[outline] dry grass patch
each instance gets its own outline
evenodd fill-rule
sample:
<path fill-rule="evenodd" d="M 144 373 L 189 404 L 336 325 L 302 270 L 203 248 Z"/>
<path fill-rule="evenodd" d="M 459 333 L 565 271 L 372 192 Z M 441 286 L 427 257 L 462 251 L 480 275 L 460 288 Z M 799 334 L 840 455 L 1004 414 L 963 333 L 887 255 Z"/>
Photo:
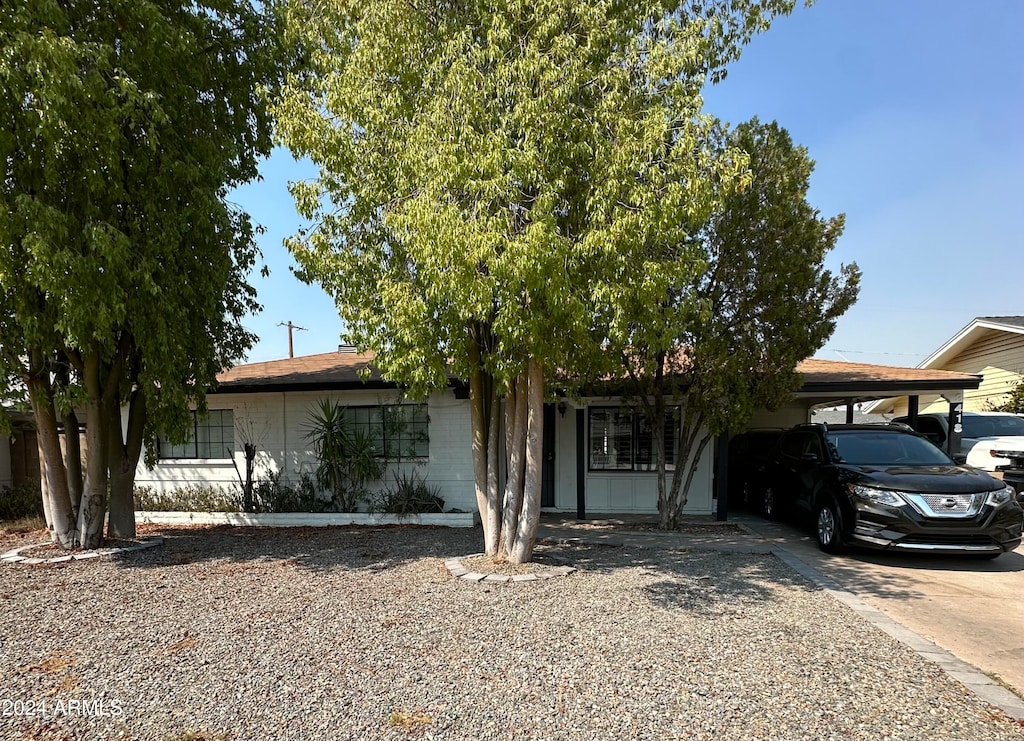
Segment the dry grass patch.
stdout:
<path fill-rule="evenodd" d="M 421 709 L 417 709 L 410 712 L 402 710 L 392 712 L 388 721 L 389 726 L 402 729 L 409 735 L 417 735 L 423 733 L 428 726 L 432 723 L 432 718 Z"/>

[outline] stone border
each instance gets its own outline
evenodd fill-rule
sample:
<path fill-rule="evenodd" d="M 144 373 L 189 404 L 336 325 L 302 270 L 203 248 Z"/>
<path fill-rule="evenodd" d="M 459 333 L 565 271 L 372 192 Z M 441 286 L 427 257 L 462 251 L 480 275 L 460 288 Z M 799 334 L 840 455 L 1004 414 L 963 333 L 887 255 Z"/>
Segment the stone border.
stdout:
<path fill-rule="evenodd" d="M 23 551 L 47 545 L 50 543 L 38 543 L 22 546 L 6 552 L 0 555 L 0 563 L 11 564 L 19 564 L 29 566 L 49 565 L 94 559 L 104 556 L 113 556 L 150 549 L 163 544 L 164 538 L 158 535 L 145 537 L 139 542 L 130 546 L 97 549 L 48 558 L 25 557 L 20 555 Z"/>
<path fill-rule="evenodd" d="M 546 567 L 543 571 L 525 574 L 509 575 L 492 573 L 488 574 L 472 571 L 464 567 L 460 558 L 445 559 L 444 565 L 452 576 L 459 579 L 472 582 L 493 583 L 528 582 L 548 579 L 560 576 L 565 576 L 577 571 L 576 567 L 568 565 Z M 475 554 L 469 554 L 466 558 L 484 556 L 483 552 Z"/>
<path fill-rule="evenodd" d="M 239 527 L 318 527 L 360 525 L 372 526 L 395 525 L 443 526 L 457 528 L 471 528 L 479 524 L 479 514 L 475 512 L 457 513 L 430 513 L 402 515 L 361 513 L 265 513 L 261 514 L 234 512 L 173 512 L 135 511 L 136 523 L 173 526 L 212 525 L 227 525 Z"/>

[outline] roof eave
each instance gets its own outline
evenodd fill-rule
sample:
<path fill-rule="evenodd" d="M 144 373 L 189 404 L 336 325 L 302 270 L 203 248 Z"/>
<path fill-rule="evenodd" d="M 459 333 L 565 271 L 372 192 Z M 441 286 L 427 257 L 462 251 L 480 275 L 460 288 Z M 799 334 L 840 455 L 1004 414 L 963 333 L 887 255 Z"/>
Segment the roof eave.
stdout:
<path fill-rule="evenodd" d="M 908 381 L 904 380 L 880 381 L 850 381 L 830 382 L 826 381 L 805 383 L 797 393 L 802 394 L 838 393 L 847 392 L 860 394 L 873 393 L 883 393 L 889 396 L 900 396 L 908 393 L 935 392 L 950 390 L 973 390 L 978 388 L 982 380 L 981 375 L 961 378 L 937 381 L 933 380 Z"/>
<path fill-rule="evenodd" d="M 997 322 L 990 319 L 980 317 L 974 319 L 943 345 L 918 365 L 919 368 L 934 368 L 945 362 L 948 358 L 957 354 L 963 346 L 969 344 L 980 331 L 987 330 L 1005 331 L 1015 334 L 1024 334 L 1024 328 L 1018 326 Z"/>

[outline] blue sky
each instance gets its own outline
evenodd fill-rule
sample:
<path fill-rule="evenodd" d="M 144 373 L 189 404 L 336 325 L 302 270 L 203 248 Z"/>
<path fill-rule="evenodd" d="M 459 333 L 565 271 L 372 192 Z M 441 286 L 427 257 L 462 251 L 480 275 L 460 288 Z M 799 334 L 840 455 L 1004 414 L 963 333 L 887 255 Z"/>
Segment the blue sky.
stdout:
<path fill-rule="evenodd" d="M 734 125 L 757 115 L 762 121 L 778 120 L 817 162 L 809 200 L 825 215 L 846 213 L 846 230 L 830 261 L 833 266 L 855 260 L 863 271 L 861 295 L 817 357 L 894 365 L 916 365 L 976 316 L 1024 314 L 1021 280 L 1024 150 L 1024 62 L 1020 50 L 1024 35 L 1024 0 L 819 0 L 811 8 L 801 6 L 749 45 L 724 82 L 705 91 L 705 110 Z M 245 322 L 261 339 L 248 355 L 250 363 L 288 356 L 287 329 L 276 325 L 290 320 L 308 331 L 295 332 L 296 355 L 335 350 L 342 327 L 332 301 L 318 287 L 301 285 L 289 271 L 293 262 L 281 242 L 301 225 L 286 189 L 288 181 L 314 176 L 316 171 L 280 150 L 262 166 L 263 181 L 238 189 L 231 197 L 267 229 L 260 242 L 272 276 L 254 279 L 265 311 Z"/>

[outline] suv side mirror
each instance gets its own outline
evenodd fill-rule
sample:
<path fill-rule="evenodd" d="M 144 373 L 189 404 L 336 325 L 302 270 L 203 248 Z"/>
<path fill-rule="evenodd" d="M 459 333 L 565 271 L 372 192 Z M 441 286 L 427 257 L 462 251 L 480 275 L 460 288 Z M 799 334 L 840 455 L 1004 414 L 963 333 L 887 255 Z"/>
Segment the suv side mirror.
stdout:
<path fill-rule="evenodd" d="M 963 453 L 956 453 L 952 455 L 953 462 L 957 465 L 966 465 L 967 461 L 967 455 Z"/>
<path fill-rule="evenodd" d="M 816 463 L 820 462 L 820 458 L 818 454 L 814 452 L 806 452 L 800 455 L 800 460 L 806 462 Z"/>

